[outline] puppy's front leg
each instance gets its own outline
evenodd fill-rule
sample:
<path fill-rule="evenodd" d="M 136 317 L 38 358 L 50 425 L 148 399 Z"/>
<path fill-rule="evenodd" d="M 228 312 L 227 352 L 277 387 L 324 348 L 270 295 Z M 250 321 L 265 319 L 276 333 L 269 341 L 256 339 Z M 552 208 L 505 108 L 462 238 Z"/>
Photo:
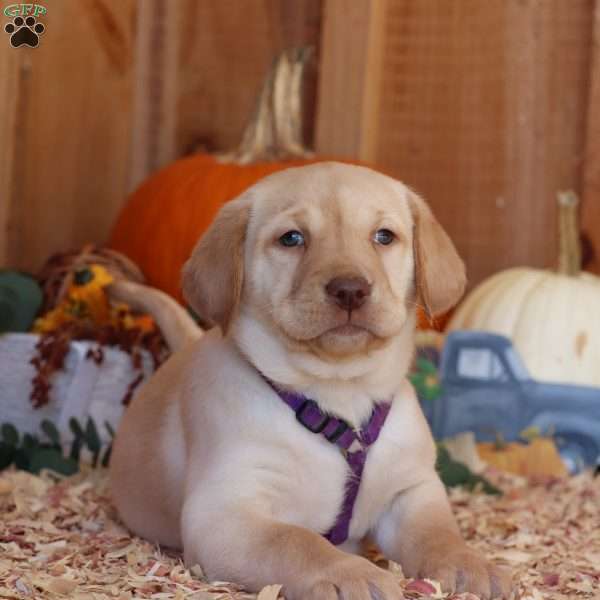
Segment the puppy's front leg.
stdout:
<path fill-rule="evenodd" d="M 230 508 L 216 512 L 199 510 L 193 504 L 187 503 L 182 519 L 185 559 L 187 564 L 199 563 L 211 580 L 235 581 L 256 592 L 267 584 L 281 583 L 287 600 L 398 600 L 404 597 L 394 576 L 361 557 L 348 554 L 338 549 L 318 534 L 307 529 L 265 518 L 245 509 Z"/>
<path fill-rule="evenodd" d="M 436 474 L 432 473 L 430 478 L 399 494 L 377 524 L 374 532 L 376 541 L 386 556 L 400 563 L 406 575 L 412 577 L 426 577 L 440 581 L 444 589 L 450 591 L 468 591 L 484 598 L 495 598 L 508 597 L 511 587 L 509 575 L 503 570 L 487 562 L 479 553 L 468 547 L 461 536 L 454 518 L 443 486 Z"/>

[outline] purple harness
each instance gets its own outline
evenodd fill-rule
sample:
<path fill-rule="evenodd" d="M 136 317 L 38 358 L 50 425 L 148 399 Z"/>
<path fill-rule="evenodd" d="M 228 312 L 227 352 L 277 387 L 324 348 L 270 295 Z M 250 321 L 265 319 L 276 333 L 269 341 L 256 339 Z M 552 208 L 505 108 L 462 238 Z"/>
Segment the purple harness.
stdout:
<path fill-rule="evenodd" d="M 296 418 L 303 426 L 313 433 L 322 435 L 326 440 L 340 448 L 351 471 L 350 477 L 347 483 L 343 503 L 335 523 L 325 536 L 333 545 L 339 545 L 348 539 L 349 527 L 355 504 L 369 447 L 377 440 L 390 409 L 390 403 L 380 403 L 375 405 L 371 416 L 367 424 L 358 431 L 353 430 L 351 426 L 343 420 L 328 415 L 319 408 L 316 402 L 304 396 L 278 389 L 273 383 L 267 380 L 282 400 L 295 412 Z"/>

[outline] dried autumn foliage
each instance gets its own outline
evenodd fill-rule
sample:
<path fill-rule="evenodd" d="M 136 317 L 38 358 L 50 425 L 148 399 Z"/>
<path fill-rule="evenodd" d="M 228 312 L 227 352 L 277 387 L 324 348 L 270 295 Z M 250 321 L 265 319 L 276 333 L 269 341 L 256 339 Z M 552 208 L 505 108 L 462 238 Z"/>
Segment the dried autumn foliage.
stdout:
<path fill-rule="evenodd" d="M 123 303 L 111 303 L 106 288 L 118 278 L 138 279 L 142 277 L 135 265 L 117 253 L 87 245 L 82 251 L 56 255 L 49 260 L 40 275 L 46 295 L 46 310 L 34 323 L 33 331 L 41 335 L 31 362 L 36 372 L 32 382 L 31 401 L 35 408 L 48 404 L 53 376 L 63 368 L 72 342 L 83 340 L 97 343 L 87 353 L 86 358 L 100 365 L 104 360 L 104 347 L 115 347 L 130 355 L 133 369 L 137 371 L 123 398 L 125 405 L 129 402 L 137 386 L 143 380 L 142 365 L 142 350 L 146 350 L 152 357 L 155 370 L 168 353 L 166 344 L 152 317 L 145 315 L 136 315 Z"/>
<path fill-rule="evenodd" d="M 143 381 L 142 366 L 142 350 L 146 350 L 152 358 L 155 370 L 167 356 L 167 350 L 163 337 L 156 327 L 148 331 L 137 327 L 127 328 L 116 325 L 97 326 L 87 322 L 67 322 L 51 332 L 42 334 L 36 346 L 36 353 L 30 361 L 37 372 L 32 381 L 31 401 L 34 407 L 38 408 L 48 403 L 52 382 L 52 377 L 63 368 L 71 342 L 81 340 L 92 341 L 99 345 L 89 350 L 86 358 L 100 364 L 104 361 L 103 346 L 112 346 L 118 348 L 130 356 L 133 369 L 137 372 L 122 400 L 124 404 L 128 404 L 137 386 Z"/>

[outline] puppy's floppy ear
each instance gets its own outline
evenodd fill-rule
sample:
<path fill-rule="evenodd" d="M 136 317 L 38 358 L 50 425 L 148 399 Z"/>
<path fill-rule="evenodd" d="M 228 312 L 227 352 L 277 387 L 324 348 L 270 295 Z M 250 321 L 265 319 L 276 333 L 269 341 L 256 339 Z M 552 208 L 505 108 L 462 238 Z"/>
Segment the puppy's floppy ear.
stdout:
<path fill-rule="evenodd" d="M 414 222 L 413 241 L 413 248 L 415 259 L 415 278 L 417 295 L 430 318 L 436 315 L 442 314 L 455 305 L 464 293 L 466 282 L 465 266 L 458 254 L 450 238 L 433 215 L 426 203 L 417 195 L 409 191 L 410 204 Z"/>
<path fill-rule="evenodd" d="M 198 242 L 182 270 L 182 286 L 184 298 L 203 321 L 211 325 L 219 325 L 224 333 L 226 333 L 239 305 L 243 286 L 244 268 L 243 250 L 250 209 L 250 197 L 245 194 L 227 203 L 221 208 L 212 224 Z"/>

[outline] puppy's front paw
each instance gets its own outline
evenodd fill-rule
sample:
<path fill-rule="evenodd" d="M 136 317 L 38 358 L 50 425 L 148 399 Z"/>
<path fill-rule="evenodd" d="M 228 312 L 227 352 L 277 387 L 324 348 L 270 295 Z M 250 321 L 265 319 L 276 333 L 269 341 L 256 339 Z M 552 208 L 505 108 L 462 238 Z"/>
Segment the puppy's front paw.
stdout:
<path fill-rule="evenodd" d="M 299 600 L 400 600 L 404 598 L 399 584 L 393 575 L 361 557 L 349 556 L 324 567 L 323 571 L 316 577 L 314 582 L 298 596 Z"/>
<path fill-rule="evenodd" d="M 445 591 L 460 592 L 470 592 L 477 595 L 482 599 L 501 598 L 508 598 L 512 587 L 510 574 L 505 570 L 487 561 L 479 554 L 465 545 L 461 545 L 455 549 L 442 548 L 429 553 L 420 570 L 420 576 L 425 577 L 439 581 Z"/>

